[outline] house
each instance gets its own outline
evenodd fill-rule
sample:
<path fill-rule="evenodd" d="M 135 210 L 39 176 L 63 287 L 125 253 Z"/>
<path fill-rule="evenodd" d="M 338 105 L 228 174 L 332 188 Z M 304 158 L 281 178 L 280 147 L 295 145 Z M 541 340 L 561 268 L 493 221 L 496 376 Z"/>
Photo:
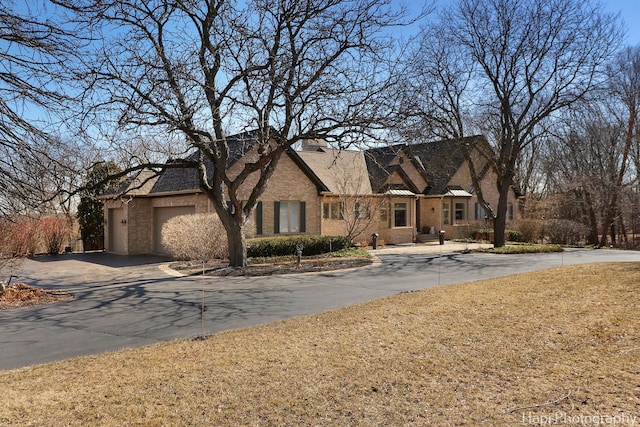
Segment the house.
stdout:
<path fill-rule="evenodd" d="M 311 169 L 326 189 L 320 195 L 320 212 L 321 235 L 347 235 L 357 242 L 369 242 L 374 233 L 378 234 L 380 240 L 390 244 L 410 243 L 415 241 L 416 231 L 415 201 L 417 196 L 414 192 L 385 189 L 377 185 L 377 180 L 371 176 L 368 165 L 369 157 L 366 151 L 337 150 L 329 148 L 321 141 L 303 143 L 302 150 L 296 153 L 306 166 Z"/>
<path fill-rule="evenodd" d="M 102 197 L 105 211 L 105 249 L 110 252 L 126 254 L 139 254 L 146 253 L 163 254 L 167 252 L 162 243 L 161 236 L 162 226 L 170 219 L 180 215 L 215 212 L 213 205 L 200 189 L 196 169 L 167 169 L 158 176 L 149 172 L 142 172 L 116 195 L 106 195 Z M 288 151 L 280 160 L 279 164 L 254 212 L 255 233 L 261 237 L 277 234 L 321 234 L 319 215 L 320 203 L 319 194 L 327 190 L 309 169 L 304 166 L 294 151 Z M 254 140 L 250 132 L 229 137 L 227 141 L 230 151 L 230 157 L 227 166 L 230 174 L 241 167 L 243 161 L 253 155 Z M 247 194 L 252 183 L 250 178 L 240 192 Z"/>
<path fill-rule="evenodd" d="M 459 238 L 467 236 L 470 227 L 477 227 L 483 223 L 490 227 L 486 213 L 478 199 L 478 194 L 473 185 L 469 165 L 464 153 L 469 149 L 485 200 L 490 206 L 497 207 L 499 195 L 496 185 L 497 177 L 495 173 L 481 157 L 477 151 L 478 147 L 488 143 L 483 136 L 472 136 L 459 139 L 396 145 L 368 150 L 370 169 L 370 174 L 386 180 L 382 182 L 382 186 L 399 188 L 416 193 L 418 197 L 416 201 L 416 218 L 417 240 L 423 235 L 430 236 L 443 229 L 447 238 Z M 508 206 L 508 221 L 517 220 L 520 195 L 513 187 L 509 193 Z"/>
<path fill-rule="evenodd" d="M 373 232 L 388 244 L 411 243 L 435 230 L 444 229 L 451 238 L 462 233 L 462 227 L 484 215 L 476 204 L 469 173 L 455 141 L 392 146 L 361 151 L 331 149 L 325 141 L 304 141 L 300 151 L 288 150 L 282 157 L 254 211 L 255 236 L 291 234 L 348 235 L 356 242 L 369 242 Z M 200 189 L 195 169 L 166 169 L 160 176 L 145 170 L 128 183 L 118 194 L 102 196 L 105 212 L 105 247 L 107 251 L 124 254 L 167 253 L 161 242 L 161 227 L 170 219 L 179 215 L 215 212 L 212 204 Z M 231 153 L 227 167 L 231 173 L 254 155 L 251 132 L 227 138 Z M 485 194 L 498 195 L 495 189 L 491 194 L 491 172 L 485 171 L 482 181 Z M 240 189 L 240 196 L 248 197 L 249 191 L 255 181 L 250 178 Z"/>

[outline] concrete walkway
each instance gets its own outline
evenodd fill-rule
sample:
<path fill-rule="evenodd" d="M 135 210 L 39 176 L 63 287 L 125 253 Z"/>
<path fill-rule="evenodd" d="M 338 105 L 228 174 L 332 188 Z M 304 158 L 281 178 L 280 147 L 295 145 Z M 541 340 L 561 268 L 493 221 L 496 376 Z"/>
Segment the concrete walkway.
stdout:
<path fill-rule="evenodd" d="M 469 251 L 477 249 L 488 248 L 494 247 L 492 244 L 474 243 L 461 243 L 449 241 L 445 241 L 443 246 L 437 242 L 419 243 L 415 244 L 397 245 L 392 245 L 381 247 L 371 251 L 374 255 L 397 254 L 446 254 Z"/>

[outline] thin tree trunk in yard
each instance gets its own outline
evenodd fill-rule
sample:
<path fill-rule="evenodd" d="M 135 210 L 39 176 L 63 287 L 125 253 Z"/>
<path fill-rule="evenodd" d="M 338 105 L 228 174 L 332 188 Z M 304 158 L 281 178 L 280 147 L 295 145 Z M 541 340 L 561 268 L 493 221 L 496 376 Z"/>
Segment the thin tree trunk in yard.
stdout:
<path fill-rule="evenodd" d="M 622 186 L 634 133 L 634 129 L 636 124 L 636 106 L 633 102 L 629 107 L 629 116 L 628 125 L 622 161 L 616 184 L 607 209 L 606 215 L 602 224 L 602 235 L 600 245 L 607 245 L 607 235 L 613 223 L 613 219 L 616 211 L 618 199 Z"/>
<path fill-rule="evenodd" d="M 628 242 L 628 237 L 627 232 L 624 221 L 624 218 L 621 212 L 619 212 L 619 226 L 618 228 L 620 236 L 620 243 L 624 242 L 626 245 Z"/>

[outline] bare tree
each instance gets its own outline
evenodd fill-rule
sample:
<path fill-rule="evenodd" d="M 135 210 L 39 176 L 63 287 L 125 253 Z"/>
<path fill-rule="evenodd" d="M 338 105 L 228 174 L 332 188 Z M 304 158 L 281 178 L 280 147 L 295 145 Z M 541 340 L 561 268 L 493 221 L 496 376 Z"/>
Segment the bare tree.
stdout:
<path fill-rule="evenodd" d="M 399 110 L 401 118 L 397 129 L 404 138 L 417 141 L 430 136 L 444 140 L 461 140 L 467 133 L 467 129 L 474 129 L 474 106 L 466 94 L 473 85 L 474 67 L 470 66 L 468 53 L 441 24 L 423 28 L 423 34 L 418 40 L 415 50 L 411 51 L 402 76 L 406 79 L 401 94 L 403 108 Z M 474 144 L 467 144 L 463 153 L 470 171 L 471 178 L 478 200 L 489 218 L 495 218 L 494 207 L 485 200 L 479 177 L 486 164 L 486 158 L 492 155 L 491 147 L 486 144 L 484 139 L 476 139 Z"/>
<path fill-rule="evenodd" d="M 638 180 L 631 161 L 634 144 L 637 139 L 638 117 L 638 100 L 640 96 L 640 48 L 627 47 L 617 54 L 608 67 L 608 83 L 596 99 L 577 104 L 567 116 L 558 133 L 558 139 L 551 152 L 549 163 L 557 176 L 556 187 L 568 189 L 574 193 L 577 204 L 584 205 L 586 221 L 590 228 L 589 243 L 606 245 L 609 235 L 615 244 L 616 238 L 616 224 L 625 237 L 623 220 L 625 208 L 621 202 L 622 195 Z"/>
<path fill-rule="evenodd" d="M 611 115 L 606 105 L 602 103 L 588 105 L 583 102 L 573 110 L 569 112 L 556 134 L 556 140 L 551 144 L 547 162 L 548 178 L 553 184 L 554 192 L 566 203 L 557 205 L 551 216 L 583 222 L 589 227 L 588 243 L 599 244 L 602 235 L 605 240 L 610 230 L 611 220 L 606 219 L 609 211 L 616 211 L 615 207 L 611 207 L 612 195 L 620 192 L 618 185 L 618 176 L 624 162 L 625 140 L 624 126 Z"/>
<path fill-rule="evenodd" d="M 459 139 L 465 136 L 472 113 L 472 107 L 465 98 L 468 87 L 472 84 L 473 68 L 469 63 L 467 52 L 454 40 L 453 35 L 444 31 L 440 24 L 423 28 L 421 37 L 416 39 L 416 46 L 410 49 L 403 76 L 407 79 L 400 95 L 402 99 L 402 108 L 399 113 L 405 117 L 399 123 L 400 134 L 409 139 L 421 138 L 425 133 L 440 139 Z"/>
<path fill-rule="evenodd" d="M 10 0 L 0 4 L 0 214 L 7 217 L 47 210 L 53 205 L 58 209 L 61 194 L 70 192 L 73 178 L 77 175 L 77 152 L 69 152 L 69 140 L 60 138 L 58 130 L 62 127 L 61 114 L 71 99 L 66 86 L 70 81 L 67 66 L 79 44 L 72 27 L 65 27 L 43 16 L 36 3 L 18 5 Z"/>
<path fill-rule="evenodd" d="M 363 157 L 356 156 L 347 156 L 343 152 L 337 154 L 339 160 L 342 156 L 352 158 L 335 161 L 331 171 L 336 190 L 338 205 L 338 212 L 325 212 L 324 215 L 328 218 L 340 219 L 343 223 L 346 235 L 351 243 L 363 237 L 368 238 L 363 235 L 379 222 L 379 212 L 382 207 L 389 203 L 389 197 L 383 194 L 373 194 L 370 178 Z"/>
<path fill-rule="evenodd" d="M 462 130 L 485 133 L 492 149 L 482 151 L 498 176 L 496 185 L 500 195 L 494 221 L 495 243 L 496 247 L 504 245 L 507 214 L 507 196 L 516 176 L 517 165 L 524 151 L 545 133 L 544 125 L 557 112 L 586 97 L 588 93 L 602 81 L 604 65 L 614 52 L 621 39 L 621 32 L 617 17 L 604 13 L 601 6 L 592 4 L 589 0 L 525 0 L 516 2 L 509 0 L 459 0 L 456 6 L 442 15 L 435 33 L 437 37 L 448 37 L 453 47 L 463 53 L 458 57 L 466 59 L 471 77 L 449 83 L 444 78 L 436 82 L 450 99 L 461 99 L 443 106 L 454 112 L 442 116 L 465 123 L 473 123 Z M 460 67 L 460 62 L 443 61 L 434 67 L 451 70 L 446 74 L 453 75 L 453 70 Z M 425 45 L 434 45 L 432 32 L 427 32 Z M 456 117 L 465 117 L 466 110 L 476 111 L 466 121 Z M 455 121 L 452 128 L 460 129 Z"/>
<path fill-rule="evenodd" d="M 620 167 L 616 169 L 617 173 L 615 184 L 610 194 L 610 198 L 603 225 L 612 229 L 611 238 L 615 241 L 615 236 L 613 220 L 618 206 L 618 202 L 623 186 L 628 163 L 636 133 L 640 111 L 640 46 L 623 48 L 609 68 L 609 90 L 615 101 L 613 111 L 619 122 L 626 124 L 624 134 L 624 145 Z M 600 244 L 607 244 L 607 233 L 603 231 Z"/>
<path fill-rule="evenodd" d="M 169 164 L 141 161 L 127 169 L 178 167 L 198 168 L 201 190 L 209 197 L 226 230 L 232 267 L 247 264 L 243 229 L 284 151 L 300 140 L 322 138 L 342 147 L 351 144 L 376 127 L 384 115 L 377 97 L 391 84 L 390 63 L 392 42 L 384 28 L 401 23 L 405 11 L 391 9 L 389 0 L 358 0 L 349 2 L 334 0 L 254 0 L 239 2 L 223 0 L 81 1 L 56 0 L 76 14 L 76 19 L 90 25 L 97 39 L 91 45 L 95 49 L 84 65 L 85 75 L 92 77 L 85 99 L 93 117 L 124 135 L 167 137 L 178 135 L 183 153 L 197 153 L 187 161 L 173 161 Z M 236 154 L 228 142 L 228 135 L 252 130 L 243 151 L 244 164 L 241 170 L 230 173 L 227 167 Z M 241 199 L 239 188 L 247 181 L 256 182 L 247 198 Z M 89 130 L 96 128 L 97 121 L 85 122 Z"/>

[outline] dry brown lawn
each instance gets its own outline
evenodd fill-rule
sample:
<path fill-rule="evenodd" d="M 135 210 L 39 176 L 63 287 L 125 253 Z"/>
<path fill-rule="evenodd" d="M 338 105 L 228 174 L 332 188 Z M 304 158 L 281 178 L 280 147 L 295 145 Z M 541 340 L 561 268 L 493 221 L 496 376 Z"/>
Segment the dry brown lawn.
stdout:
<path fill-rule="evenodd" d="M 640 266 L 636 262 L 565 267 L 492 280 L 435 288 L 399 295 L 335 311 L 279 322 L 271 325 L 219 334 L 202 341 L 184 340 L 0 373 L 0 425 L 75 426 L 346 426 L 452 425 L 485 426 L 544 425 L 552 424 L 606 425 L 605 420 L 640 424 Z"/>

